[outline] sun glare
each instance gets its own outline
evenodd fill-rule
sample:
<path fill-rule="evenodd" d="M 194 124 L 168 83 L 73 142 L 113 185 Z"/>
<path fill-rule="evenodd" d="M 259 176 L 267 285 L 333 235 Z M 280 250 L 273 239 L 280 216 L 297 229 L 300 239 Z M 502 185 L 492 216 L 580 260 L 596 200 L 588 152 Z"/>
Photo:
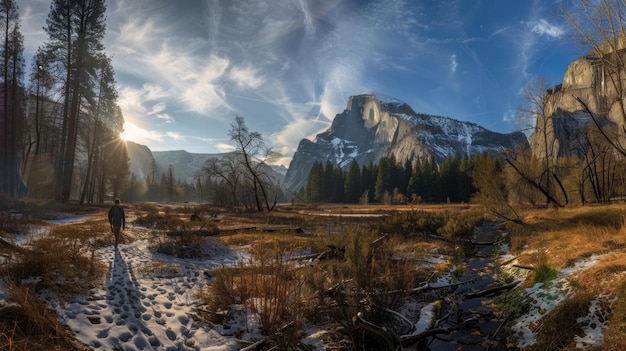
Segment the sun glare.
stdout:
<path fill-rule="evenodd" d="M 142 139 L 142 134 L 146 133 L 140 128 L 133 124 L 129 122 L 125 122 L 124 125 L 124 131 L 120 134 L 120 138 L 125 141 L 129 141 L 138 142 Z"/>

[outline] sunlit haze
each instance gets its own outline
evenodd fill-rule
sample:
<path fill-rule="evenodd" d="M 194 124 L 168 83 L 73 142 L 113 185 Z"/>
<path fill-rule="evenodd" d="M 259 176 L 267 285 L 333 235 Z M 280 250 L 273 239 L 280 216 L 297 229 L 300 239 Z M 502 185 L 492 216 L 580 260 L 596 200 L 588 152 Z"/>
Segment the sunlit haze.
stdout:
<path fill-rule="evenodd" d="M 260 132 L 268 145 L 283 154 L 282 164 L 287 165 L 301 138 L 311 138 L 328 127 L 336 114 L 342 112 L 350 95 L 373 91 L 405 101 L 417 112 L 444 116 L 474 122 L 494 131 L 507 132 L 520 129 L 515 121 L 518 107 L 522 101 L 521 90 L 529 80 L 542 76 L 549 85 L 560 83 L 568 64 L 584 54 L 585 49 L 572 43 L 567 27 L 558 11 L 560 1 L 445 1 L 379 0 L 365 1 L 313 0 L 231 1 L 107 0 L 106 51 L 113 59 L 121 108 L 126 122 L 123 137 L 159 151 L 183 149 L 195 153 L 213 153 L 233 150 L 227 133 L 236 116 L 242 116 L 250 130 Z M 50 0 L 18 0 L 26 48 L 25 56 L 28 62 L 47 37 L 43 30 L 50 6 Z"/>

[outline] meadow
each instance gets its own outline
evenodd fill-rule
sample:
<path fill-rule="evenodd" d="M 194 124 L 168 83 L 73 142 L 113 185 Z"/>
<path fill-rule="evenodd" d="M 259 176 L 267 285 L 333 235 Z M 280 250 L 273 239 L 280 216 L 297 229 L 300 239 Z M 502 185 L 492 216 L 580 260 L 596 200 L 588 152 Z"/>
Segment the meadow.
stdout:
<path fill-rule="evenodd" d="M 126 205 L 128 223 L 118 252 L 112 249 L 113 239 L 106 222 L 106 206 L 77 207 L 19 204 L 0 214 L 0 254 L 3 260 L 0 312 L 0 350 L 91 350 L 140 349 L 266 350 L 275 349 L 325 350 L 424 349 L 440 331 L 450 333 L 440 324 L 444 317 L 450 319 L 451 305 L 481 291 L 467 291 L 461 286 L 472 274 L 468 262 L 480 244 L 472 239 L 477 227 L 495 220 L 475 205 L 282 205 L 270 214 L 192 204 L 138 203 Z M 479 345 L 488 341 L 490 349 L 565 350 L 626 350 L 623 338 L 626 316 L 626 239 L 624 225 L 625 204 L 551 209 L 526 208 L 523 224 L 498 223 L 499 232 L 488 267 L 479 272 L 492 278 L 497 292 L 480 302 L 489 305 L 489 320 L 499 326 L 493 336 L 482 334 L 468 313 L 458 326 L 480 335 Z M 402 342 L 403 329 L 402 321 L 414 322 L 411 342 Z M 426 333 L 417 335 L 414 325 L 427 321 Z M 376 326 L 386 326 L 394 333 L 376 334 Z M 433 309 L 433 316 L 425 319 L 426 306 Z M 374 325 L 370 331 L 361 321 Z"/>

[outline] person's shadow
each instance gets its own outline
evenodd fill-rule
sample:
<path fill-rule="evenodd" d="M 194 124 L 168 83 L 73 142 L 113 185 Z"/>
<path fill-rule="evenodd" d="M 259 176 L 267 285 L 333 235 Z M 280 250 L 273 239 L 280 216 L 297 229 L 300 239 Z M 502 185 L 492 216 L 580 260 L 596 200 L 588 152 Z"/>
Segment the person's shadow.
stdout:
<path fill-rule="evenodd" d="M 139 289 L 140 285 L 135 276 L 132 265 L 126 262 L 118 249 L 115 249 L 113 261 L 110 265 L 110 270 L 106 282 L 106 298 L 112 314 L 111 322 L 119 327 L 124 325 L 128 328 L 128 332 L 123 332 L 118 335 L 107 335 L 110 343 L 119 348 L 121 343 L 125 343 L 130 341 L 134 341 L 136 347 L 144 348 L 149 343 L 152 347 L 161 346 L 161 343 L 151 330 L 145 326 L 142 318 L 146 310 L 140 299 L 144 297 Z"/>

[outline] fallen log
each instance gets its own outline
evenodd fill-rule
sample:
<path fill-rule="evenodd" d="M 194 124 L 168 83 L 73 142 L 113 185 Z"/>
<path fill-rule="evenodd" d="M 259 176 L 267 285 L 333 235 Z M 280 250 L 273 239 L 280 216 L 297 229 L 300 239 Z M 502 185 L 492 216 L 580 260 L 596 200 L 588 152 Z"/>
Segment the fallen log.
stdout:
<path fill-rule="evenodd" d="M 500 262 L 500 266 L 505 266 L 511 263 L 516 260 L 517 260 L 517 258 L 519 257 L 515 256 L 514 257 L 501 263 Z"/>
<path fill-rule="evenodd" d="M 440 289 L 455 288 L 462 285 L 468 284 L 473 282 L 478 278 L 474 278 L 469 280 L 445 285 L 437 286 L 432 285 L 428 282 L 418 287 L 410 289 L 399 290 L 395 290 L 383 292 L 385 294 L 392 294 L 403 293 L 408 295 L 427 291 Z"/>
<path fill-rule="evenodd" d="M 429 328 L 410 334 L 398 336 L 394 335 L 394 333 L 386 327 L 367 321 L 360 312 L 353 318 L 354 324 L 360 328 L 379 336 L 385 340 L 388 351 L 395 351 L 400 350 L 402 346 L 409 346 L 423 339 L 441 334 L 448 334 L 462 329 L 467 325 L 476 321 L 476 318 L 471 318 L 464 321 L 457 326 L 445 328 Z"/>
<path fill-rule="evenodd" d="M 521 281 L 517 281 L 512 283 L 494 287 L 483 290 L 478 292 L 472 293 L 467 294 L 463 296 L 463 299 L 470 299 L 480 297 L 488 296 L 494 294 L 503 290 L 508 290 L 512 289 L 517 286 L 520 282 Z"/>
<path fill-rule="evenodd" d="M 420 333 L 408 335 L 404 335 L 400 337 L 401 344 L 404 346 L 408 346 L 428 337 L 435 336 L 441 334 L 449 334 L 455 331 L 461 330 L 467 325 L 476 321 L 476 318 L 471 318 L 464 321 L 458 325 L 454 327 L 444 328 L 434 328 L 425 330 Z"/>
<path fill-rule="evenodd" d="M 515 264 L 511 266 L 513 267 L 523 269 L 529 270 L 533 270 L 534 272 L 535 268 L 531 266 L 527 266 Z"/>
<path fill-rule="evenodd" d="M 209 236 L 213 236 L 219 234 L 219 230 L 212 230 L 201 229 L 197 230 L 186 230 L 188 231 L 180 230 L 170 231 L 165 233 L 169 236 L 179 236 L 188 235 Z"/>

